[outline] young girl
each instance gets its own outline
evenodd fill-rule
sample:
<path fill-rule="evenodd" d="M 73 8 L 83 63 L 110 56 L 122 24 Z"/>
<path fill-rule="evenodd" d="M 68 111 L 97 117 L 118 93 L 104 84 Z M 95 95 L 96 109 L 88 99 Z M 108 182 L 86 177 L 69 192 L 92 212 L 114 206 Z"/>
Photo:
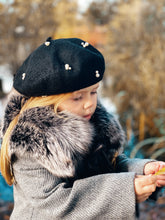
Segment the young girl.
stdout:
<path fill-rule="evenodd" d="M 53 40 L 49 38 L 40 47 L 30 54 L 18 71 L 14 79 L 13 90 L 6 108 L 2 127 L 3 139 L 1 150 L 1 172 L 9 185 L 14 185 L 14 209 L 10 220 L 24 220 L 85 219 L 134 219 L 136 214 L 136 203 L 144 201 L 154 192 L 157 186 L 165 186 L 165 175 L 150 175 L 165 167 L 165 163 L 147 160 L 129 159 L 122 154 L 122 146 L 124 142 L 124 133 L 118 121 L 104 109 L 97 99 L 97 91 L 104 74 L 104 59 L 101 53 L 88 43 L 80 39 L 74 38 Z"/>

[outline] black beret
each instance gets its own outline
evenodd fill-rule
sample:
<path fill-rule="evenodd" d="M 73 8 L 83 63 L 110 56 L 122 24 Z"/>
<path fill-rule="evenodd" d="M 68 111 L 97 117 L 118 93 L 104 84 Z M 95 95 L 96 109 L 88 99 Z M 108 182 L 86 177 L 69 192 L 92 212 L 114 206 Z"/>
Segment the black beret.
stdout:
<path fill-rule="evenodd" d="M 18 70 L 15 76 L 13 85 L 16 90 L 22 94 L 26 96 L 34 96 L 52 95 L 76 91 L 95 84 L 100 81 L 103 77 L 105 66 L 104 59 L 102 55 L 98 50 L 88 43 L 80 39 L 76 38 L 65 38 L 53 40 L 49 37 L 44 43 L 31 53 Z"/>

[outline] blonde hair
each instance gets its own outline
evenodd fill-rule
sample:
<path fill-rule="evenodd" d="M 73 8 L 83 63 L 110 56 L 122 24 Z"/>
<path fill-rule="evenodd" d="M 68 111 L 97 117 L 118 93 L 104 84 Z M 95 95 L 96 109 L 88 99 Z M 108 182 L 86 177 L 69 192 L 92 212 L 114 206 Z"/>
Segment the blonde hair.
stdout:
<path fill-rule="evenodd" d="M 14 181 L 14 178 L 11 167 L 11 162 L 8 151 L 9 145 L 10 136 L 14 128 L 17 123 L 20 116 L 25 110 L 37 107 L 52 106 L 53 106 L 55 114 L 56 112 L 57 114 L 59 104 L 63 101 L 68 97 L 69 97 L 71 93 L 65 93 L 67 94 L 53 95 L 37 97 L 32 97 L 28 99 L 22 107 L 18 115 L 12 120 L 7 129 L 3 138 L 3 140 L 0 153 L 0 167 L 2 175 L 5 179 L 8 184 L 8 185 L 12 185 Z"/>

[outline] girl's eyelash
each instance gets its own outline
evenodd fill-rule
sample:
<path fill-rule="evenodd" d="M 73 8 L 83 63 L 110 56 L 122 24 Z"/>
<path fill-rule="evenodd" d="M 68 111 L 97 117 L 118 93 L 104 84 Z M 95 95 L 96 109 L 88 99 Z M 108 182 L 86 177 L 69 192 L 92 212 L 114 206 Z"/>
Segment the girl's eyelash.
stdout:
<path fill-rule="evenodd" d="M 93 92 L 90 93 L 92 94 L 97 94 L 97 91 L 93 91 Z"/>
<path fill-rule="evenodd" d="M 82 99 L 84 97 L 81 96 L 73 98 L 74 101 L 78 101 Z M 91 91 L 91 95 L 97 94 L 97 91 L 93 91 L 92 93 Z"/>
<path fill-rule="evenodd" d="M 83 99 L 82 98 L 82 96 L 78 97 L 77 97 L 72 100 L 76 101 Z"/>

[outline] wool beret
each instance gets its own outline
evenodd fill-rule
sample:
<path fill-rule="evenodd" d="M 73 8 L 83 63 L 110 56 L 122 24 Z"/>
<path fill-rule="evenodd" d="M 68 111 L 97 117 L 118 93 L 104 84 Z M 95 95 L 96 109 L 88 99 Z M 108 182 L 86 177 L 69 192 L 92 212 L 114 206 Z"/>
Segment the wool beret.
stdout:
<path fill-rule="evenodd" d="M 31 53 L 18 70 L 14 78 L 13 86 L 17 91 L 26 96 L 34 97 L 39 96 L 48 95 L 52 95 L 71 92 L 82 89 L 97 83 L 102 80 L 105 68 L 105 65 L 103 55 L 94 47 L 87 42 L 77 38 L 65 38 L 53 40 L 49 37 L 44 43 Z"/>

